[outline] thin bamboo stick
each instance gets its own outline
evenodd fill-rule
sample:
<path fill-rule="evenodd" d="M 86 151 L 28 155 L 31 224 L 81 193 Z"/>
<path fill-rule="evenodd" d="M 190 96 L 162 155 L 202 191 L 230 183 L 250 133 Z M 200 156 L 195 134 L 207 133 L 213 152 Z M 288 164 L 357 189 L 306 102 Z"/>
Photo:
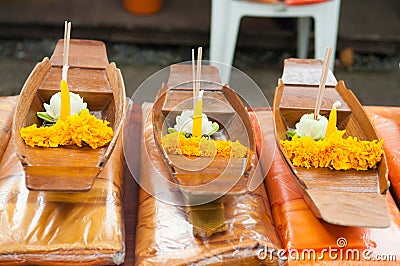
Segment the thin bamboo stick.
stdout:
<path fill-rule="evenodd" d="M 323 66 L 321 78 L 319 86 L 319 89 L 317 97 L 316 102 L 314 113 L 314 117 L 317 121 L 319 113 L 321 107 L 323 95 L 325 88 L 327 77 L 327 75 L 329 71 L 329 66 L 331 58 L 332 52 L 332 47 L 328 47 L 326 50 L 326 52 Z"/>

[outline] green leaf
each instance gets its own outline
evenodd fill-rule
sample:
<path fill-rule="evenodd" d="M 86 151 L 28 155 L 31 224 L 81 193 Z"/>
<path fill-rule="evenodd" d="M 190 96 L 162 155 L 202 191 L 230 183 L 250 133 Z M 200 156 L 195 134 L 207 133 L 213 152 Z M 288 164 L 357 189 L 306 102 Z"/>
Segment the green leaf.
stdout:
<path fill-rule="evenodd" d="M 168 133 L 170 134 L 176 132 L 176 129 L 171 127 L 170 126 L 167 130 Z"/>
<path fill-rule="evenodd" d="M 210 131 L 208 135 L 210 136 L 215 133 L 219 130 L 219 126 L 218 123 L 214 122 L 212 124 L 212 129 L 213 127 L 212 131 Z"/>
<path fill-rule="evenodd" d="M 37 112 L 37 116 L 42 119 L 46 121 L 51 122 L 53 123 L 54 121 L 53 117 L 52 117 L 46 112 Z"/>
<path fill-rule="evenodd" d="M 286 135 L 290 138 L 291 138 L 297 134 L 295 130 L 288 130 L 286 133 Z"/>

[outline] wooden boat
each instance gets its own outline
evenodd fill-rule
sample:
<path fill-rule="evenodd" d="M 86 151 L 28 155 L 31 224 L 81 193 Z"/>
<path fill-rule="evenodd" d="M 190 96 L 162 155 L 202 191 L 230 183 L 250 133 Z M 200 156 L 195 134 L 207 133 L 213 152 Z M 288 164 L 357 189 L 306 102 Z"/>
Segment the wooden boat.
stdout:
<path fill-rule="evenodd" d="M 93 149 L 88 146 L 79 147 L 75 145 L 60 146 L 56 148 L 31 147 L 26 145 L 19 133 L 21 128 L 34 124 L 40 125 L 44 123 L 35 115 L 39 111 L 44 111 L 43 103 L 49 103 L 51 96 L 60 90 L 60 85 L 63 62 L 63 40 L 59 40 L 50 59 L 46 58 L 36 65 L 23 86 L 16 109 L 13 127 L 13 137 L 18 149 L 18 154 L 25 171 L 27 187 L 32 190 L 75 191 L 85 191 L 90 189 L 95 179 L 99 174 L 112 152 L 122 126 L 125 113 L 125 104 L 126 100 L 124 84 L 121 73 L 114 63 L 109 63 L 104 42 L 99 41 L 71 39 L 70 43 L 68 80 L 69 90 L 80 95 L 87 104 L 88 109 L 99 118 L 109 121 L 114 132 L 114 136 L 109 144 L 101 148 Z"/>
<path fill-rule="evenodd" d="M 308 59 L 285 59 L 283 76 L 275 92 L 273 107 L 276 139 L 287 164 L 296 180 L 304 191 L 304 197 L 310 208 L 316 216 L 329 223 L 347 226 L 376 227 L 388 227 L 390 223 L 386 197 L 388 186 L 388 175 L 387 164 L 384 153 L 376 168 L 364 171 L 350 170 L 331 170 L 327 168 L 313 168 L 295 167 L 283 150 L 279 141 L 286 139 L 286 131 L 294 127 L 304 113 L 313 113 L 318 90 L 318 84 L 322 66 L 322 61 Z M 342 106 L 337 111 L 337 125 L 339 130 L 346 130 L 345 136 L 353 136 L 363 140 L 372 140 L 379 139 L 372 123 L 357 98 L 345 85 L 343 81 L 337 82 L 332 73 L 330 72 L 326 86 L 320 114 L 328 116 L 333 103 L 341 100 Z"/>
<path fill-rule="evenodd" d="M 254 170 L 255 145 L 255 138 L 248 112 L 237 94 L 227 86 L 222 86 L 217 68 L 210 66 L 203 66 L 201 88 L 204 92 L 203 99 L 203 111 L 209 119 L 218 123 L 220 127 L 219 133 L 227 140 L 235 141 L 237 140 L 250 150 L 245 158 L 204 157 L 188 158 L 183 155 L 174 155 L 168 154 L 161 143 L 161 137 L 167 133 L 167 129 L 175 124 L 176 116 L 186 109 L 193 109 L 192 72 L 191 65 L 171 65 L 168 83 L 161 88 L 152 109 L 152 118 L 154 137 L 160 152 L 171 172 L 173 180 L 177 183 L 189 202 L 203 201 L 207 197 L 216 197 L 224 195 L 228 192 L 232 194 L 244 193 L 247 189 L 247 184 Z"/>

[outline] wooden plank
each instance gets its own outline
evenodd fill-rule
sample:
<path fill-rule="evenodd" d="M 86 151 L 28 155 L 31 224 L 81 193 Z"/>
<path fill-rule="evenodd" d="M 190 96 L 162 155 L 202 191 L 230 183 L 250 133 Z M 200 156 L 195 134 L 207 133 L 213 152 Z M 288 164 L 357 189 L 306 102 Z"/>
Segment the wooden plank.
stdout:
<path fill-rule="evenodd" d="M 327 222 L 334 224 L 350 226 L 384 228 L 390 226 L 390 218 L 387 203 L 386 196 L 381 194 L 373 193 L 337 192 L 321 190 L 308 190 L 307 192 L 313 202 L 315 202 L 316 206 L 319 211 L 322 218 Z"/>
<path fill-rule="evenodd" d="M 112 99 L 113 95 L 110 84 L 107 77 L 106 71 L 102 69 L 86 69 L 83 71 L 79 68 L 71 68 L 68 72 L 68 86 L 70 91 L 79 94 L 88 104 L 89 111 L 102 111 Z M 52 67 L 38 89 L 40 96 L 44 102 L 49 103 L 51 96 L 61 90 L 60 89 L 61 74 L 62 70 L 61 67 Z"/>
<path fill-rule="evenodd" d="M 323 62 L 319 60 L 308 59 L 298 60 L 289 58 L 284 60 L 284 68 L 282 76 L 282 80 L 285 85 L 297 85 L 318 86 L 320 82 L 322 72 L 322 68 Z M 327 87 L 336 85 L 337 81 L 331 70 L 328 73 L 326 84 Z"/>
<path fill-rule="evenodd" d="M 86 40 L 70 39 L 70 46 L 68 64 L 70 67 L 89 68 L 105 69 L 109 63 L 108 60 L 105 44 L 103 42 L 91 40 Z M 60 39 L 57 44 L 53 54 L 50 59 L 52 66 L 63 66 L 63 51 L 64 41 Z"/>
<path fill-rule="evenodd" d="M 182 87 L 180 85 L 184 84 L 184 88 L 188 89 L 192 89 L 193 74 L 192 73 L 192 64 L 175 64 L 170 67 L 170 74 L 167 83 L 168 87 L 173 88 L 179 85 L 178 87 Z M 201 75 L 200 80 L 208 81 L 207 87 L 205 88 L 219 90 L 222 88 L 221 80 L 219 74 L 218 68 L 204 65 L 201 70 Z M 204 88 L 203 84 L 201 87 Z"/>

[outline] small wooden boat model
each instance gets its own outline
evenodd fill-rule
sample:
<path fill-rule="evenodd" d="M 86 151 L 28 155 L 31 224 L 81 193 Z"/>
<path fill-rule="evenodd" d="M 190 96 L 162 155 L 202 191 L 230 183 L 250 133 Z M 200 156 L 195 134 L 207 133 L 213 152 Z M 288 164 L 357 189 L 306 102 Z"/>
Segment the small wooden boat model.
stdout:
<path fill-rule="evenodd" d="M 329 223 L 347 226 L 376 227 L 388 227 L 390 223 L 386 197 L 388 186 L 388 172 L 384 153 L 376 168 L 363 171 L 358 171 L 354 169 L 346 170 L 332 170 L 328 168 L 307 168 L 294 166 L 282 148 L 280 141 L 287 139 L 286 131 L 293 128 L 303 115 L 307 113 L 313 113 L 315 101 L 318 90 L 318 81 L 322 65 L 322 61 L 309 59 L 285 59 L 283 76 L 275 92 L 273 107 L 273 111 L 275 127 L 275 134 L 282 154 L 294 177 L 304 191 L 304 197 L 310 208 L 316 216 Z M 341 101 L 342 105 L 337 111 L 337 126 L 339 130 L 346 130 L 345 136 L 352 136 L 362 140 L 378 140 L 378 136 L 368 116 L 354 94 L 346 88 L 343 81 L 337 82 L 330 71 L 320 113 L 321 115 L 328 116 L 332 105 L 335 101 Z"/>
<path fill-rule="evenodd" d="M 87 104 L 88 109 L 98 118 L 109 121 L 114 133 L 111 142 L 105 146 L 95 149 L 88 146 L 79 147 L 75 145 L 60 146 L 56 148 L 31 147 L 25 144 L 19 133 L 21 128 L 35 124 L 41 126 L 44 122 L 35 115 L 39 111 L 44 111 L 43 103 L 48 103 L 52 95 L 59 91 L 63 61 L 63 40 L 59 40 L 51 59 L 45 58 L 37 64 L 25 83 L 20 95 L 13 126 L 13 137 L 17 147 L 17 151 L 26 175 L 26 186 L 33 190 L 46 190 L 71 192 L 89 190 L 112 152 L 122 126 L 125 113 L 125 104 L 126 100 L 124 84 L 121 73 L 114 63 L 109 63 L 104 42 L 72 39 L 70 42 L 68 83 L 70 91 L 79 94 Z"/>
<path fill-rule="evenodd" d="M 161 143 L 161 139 L 167 132 L 167 128 L 175 125 L 176 117 L 184 110 L 193 109 L 193 99 L 192 82 L 187 82 L 192 80 L 192 72 L 191 65 L 171 65 L 168 83 L 161 88 L 152 109 L 152 120 L 155 141 L 164 160 L 169 167 L 173 181 L 179 185 L 182 192 L 191 203 L 204 200 L 204 197 L 217 197 L 229 193 L 233 194 L 244 193 L 247 189 L 246 185 L 252 175 L 255 167 L 252 167 L 255 153 L 255 137 L 247 110 L 238 96 L 233 90 L 226 86 L 222 86 L 217 68 L 210 66 L 203 66 L 201 88 L 204 92 L 203 99 L 203 113 L 207 115 L 209 119 L 218 123 L 220 137 L 232 141 L 238 141 L 248 148 L 248 152 L 245 158 L 201 157 L 189 158 L 184 155 L 168 154 Z"/>

